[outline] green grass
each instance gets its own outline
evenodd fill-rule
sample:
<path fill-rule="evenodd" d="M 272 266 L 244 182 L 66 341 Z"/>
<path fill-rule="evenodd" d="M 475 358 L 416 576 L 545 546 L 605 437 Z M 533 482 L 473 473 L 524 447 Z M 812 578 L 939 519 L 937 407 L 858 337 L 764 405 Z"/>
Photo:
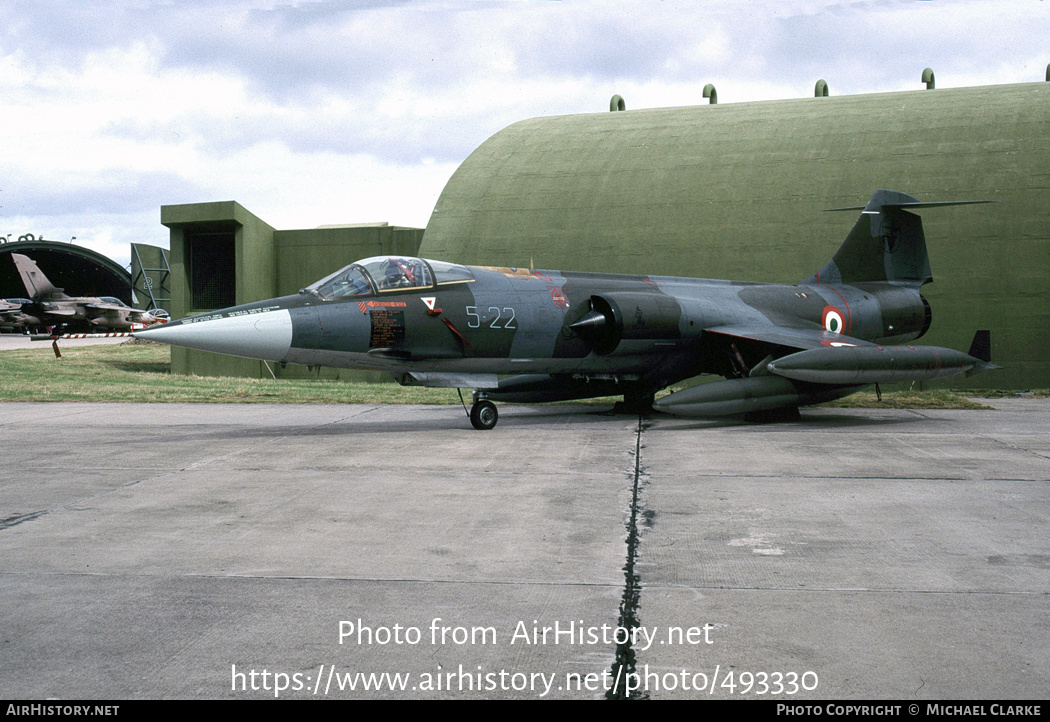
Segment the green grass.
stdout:
<path fill-rule="evenodd" d="M 875 391 L 861 391 L 841 399 L 823 404 L 821 406 L 837 408 L 886 408 L 909 409 L 990 409 L 991 407 L 974 401 L 955 392 L 943 389 L 936 390 L 883 392 L 881 403 Z"/>
<path fill-rule="evenodd" d="M 370 383 L 319 379 L 257 379 L 172 375 L 170 371 L 170 354 L 168 346 L 139 342 L 62 348 L 62 357 L 56 359 L 49 344 L 40 348 L 0 351 L 0 401 L 45 401 L 234 403 L 375 404 L 459 404 L 457 390 L 399 386 L 393 383 Z M 928 391 L 903 391 L 884 393 L 880 403 L 873 391 L 861 392 L 824 406 L 852 408 L 908 408 L 975 409 L 990 408 L 972 400 L 976 397 L 1050 396 L 1047 390 L 1019 393 L 1010 391 L 968 390 L 964 394 L 941 389 Z M 612 404 L 616 398 L 604 398 L 572 403 Z"/>
<path fill-rule="evenodd" d="M 237 403 L 384 403 L 459 404 L 456 390 L 398 386 L 393 383 L 350 383 L 332 380 L 257 379 L 174 375 L 170 373 L 170 352 L 168 346 L 142 343 L 61 348 L 62 358 L 56 358 L 49 344 L 39 349 L 0 351 L 0 401 L 45 401 Z"/>
<path fill-rule="evenodd" d="M 981 389 L 975 389 L 971 391 L 966 391 L 968 396 L 980 398 L 1046 398 L 1050 397 L 1050 389 L 1037 389 L 1021 391 L 1011 390 Z"/>

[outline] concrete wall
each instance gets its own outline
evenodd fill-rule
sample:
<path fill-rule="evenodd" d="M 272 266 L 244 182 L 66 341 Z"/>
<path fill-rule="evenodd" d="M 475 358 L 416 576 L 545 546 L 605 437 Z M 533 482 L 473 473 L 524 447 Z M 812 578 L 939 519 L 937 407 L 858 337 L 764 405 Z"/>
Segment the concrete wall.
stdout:
<path fill-rule="evenodd" d="M 235 242 L 234 254 L 236 265 L 234 282 L 236 303 L 273 297 L 275 270 L 273 244 L 273 229 L 234 201 L 161 206 L 161 222 L 170 229 L 171 299 L 171 318 L 180 318 L 213 309 L 195 308 L 192 299 L 190 257 L 187 238 L 196 233 L 206 233 L 233 229 Z M 238 376 L 261 377 L 265 370 L 262 362 L 172 347 L 172 373 L 218 376 Z"/>
<path fill-rule="evenodd" d="M 215 309 L 194 307 L 188 238 L 232 230 L 234 242 L 234 292 L 230 306 L 293 293 L 349 263 L 370 256 L 392 253 L 416 255 L 423 230 L 394 227 L 384 224 L 278 231 L 233 201 L 221 202 L 161 206 L 161 222 L 170 230 L 171 317 L 179 318 Z M 172 347 L 172 373 L 269 378 L 271 373 L 262 362 Z M 309 374 L 335 378 L 371 378 L 375 375 L 327 369 Z M 308 374 L 306 368 L 290 365 L 286 369 L 274 368 L 276 376 L 302 377 Z"/>
<path fill-rule="evenodd" d="M 933 327 L 922 342 L 966 349 L 976 328 L 993 329 L 993 359 L 1007 368 L 963 382 L 1006 388 L 1050 387 L 1050 123 L 1050 83 L 1027 84 L 617 112 L 531 119 L 512 125 L 487 140 L 457 170 L 440 197 L 426 231 L 419 255 L 457 262 L 616 272 L 633 272 L 795 283 L 813 273 L 832 255 L 855 221 L 856 213 L 822 213 L 822 209 L 863 205 L 878 187 L 899 190 L 927 200 L 995 199 L 1002 203 L 922 211 L 935 283 L 923 289 L 933 308 Z"/>
<path fill-rule="evenodd" d="M 372 224 L 359 226 L 337 226 L 301 230 L 279 231 L 275 233 L 277 263 L 279 270 L 277 295 L 291 294 L 344 266 L 370 256 L 391 254 L 416 255 L 423 233 L 421 229 L 400 228 L 383 224 Z"/>

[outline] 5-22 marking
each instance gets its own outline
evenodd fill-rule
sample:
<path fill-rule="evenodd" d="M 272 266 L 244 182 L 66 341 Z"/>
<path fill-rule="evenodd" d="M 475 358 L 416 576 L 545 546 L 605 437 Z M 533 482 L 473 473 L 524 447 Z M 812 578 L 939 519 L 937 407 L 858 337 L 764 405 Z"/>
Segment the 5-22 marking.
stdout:
<path fill-rule="evenodd" d="M 504 329 L 513 330 L 517 328 L 516 323 L 516 311 L 511 307 L 499 307 L 489 306 L 483 316 L 477 312 L 478 306 L 465 306 L 468 317 L 468 327 L 473 328 L 479 328 L 483 321 L 489 321 L 490 315 L 493 319 L 488 323 L 488 327 L 494 329 Z"/>

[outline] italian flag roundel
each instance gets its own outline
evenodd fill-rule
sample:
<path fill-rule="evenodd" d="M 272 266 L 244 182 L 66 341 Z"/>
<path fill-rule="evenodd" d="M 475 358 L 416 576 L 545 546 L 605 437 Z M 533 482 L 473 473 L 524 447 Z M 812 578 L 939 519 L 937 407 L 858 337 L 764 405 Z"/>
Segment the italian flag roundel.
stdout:
<path fill-rule="evenodd" d="M 822 322 L 825 329 L 830 332 L 840 334 L 844 332 L 844 323 L 842 313 L 836 307 L 828 305 L 824 308 Z"/>

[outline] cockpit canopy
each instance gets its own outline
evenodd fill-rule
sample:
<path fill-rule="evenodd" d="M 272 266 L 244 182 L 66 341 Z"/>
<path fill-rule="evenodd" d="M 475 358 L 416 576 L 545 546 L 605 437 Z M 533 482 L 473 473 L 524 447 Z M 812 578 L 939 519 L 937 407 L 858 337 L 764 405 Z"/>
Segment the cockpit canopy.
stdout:
<path fill-rule="evenodd" d="M 460 265 L 411 257 L 395 256 L 369 257 L 345 267 L 304 289 L 327 298 L 367 295 L 409 289 L 423 289 L 449 283 L 473 282 L 474 277 L 468 268 Z"/>
<path fill-rule="evenodd" d="M 128 305 L 121 300 L 115 297 L 107 296 L 100 296 L 99 300 L 112 305 L 126 307 Z"/>

